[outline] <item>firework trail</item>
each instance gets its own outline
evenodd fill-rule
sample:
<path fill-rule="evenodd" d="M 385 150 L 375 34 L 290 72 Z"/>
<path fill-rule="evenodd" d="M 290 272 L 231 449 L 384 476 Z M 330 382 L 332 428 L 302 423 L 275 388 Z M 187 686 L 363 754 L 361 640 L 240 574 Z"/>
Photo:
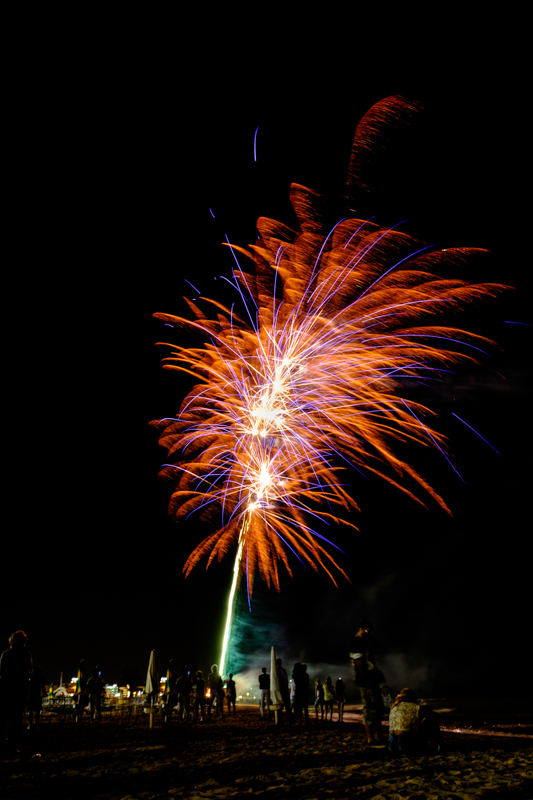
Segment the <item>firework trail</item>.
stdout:
<path fill-rule="evenodd" d="M 458 270 L 477 249 L 435 249 L 398 230 L 349 215 L 328 231 L 324 227 L 319 194 L 294 183 L 289 194 L 299 225 L 298 231 L 266 217 L 257 221 L 259 240 L 248 248 L 232 246 L 243 266 L 234 268 L 232 280 L 240 296 L 241 313 L 203 297 L 202 306 L 187 300 L 195 321 L 157 312 L 156 318 L 198 333 L 199 347 L 173 345 L 164 367 L 190 373 L 199 381 L 183 401 L 177 418 L 152 422 L 160 431 L 160 444 L 169 451 L 161 475 L 175 483 L 168 511 L 177 521 L 192 514 L 205 521 L 219 520 L 216 528 L 192 551 L 184 567 L 185 576 L 206 556 L 208 565 L 237 548 L 233 588 L 244 574 L 250 597 L 256 572 L 279 591 L 278 565 L 283 564 L 291 576 L 292 556 L 315 569 L 323 568 L 335 583 L 338 572 L 347 577 L 330 552 L 335 546 L 312 528 L 317 519 L 354 526 L 344 516 L 359 505 L 342 482 L 347 466 L 381 477 L 421 504 L 425 495 L 449 513 L 448 506 L 424 478 L 398 452 L 404 443 L 437 448 L 448 458 L 445 439 L 434 426 L 435 415 L 428 408 L 403 396 L 402 384 L 425 378 L 435 379 L 453 364 L 476 361 L 486 339 L 444 322 L 451 310 L 499 292 L 503 287 L 490 284 L 473 284 L 443 275 Z M 384 130 L 413 109 L 399 98 L 389 98 L 373 107 L 358 126 L 349 167 L 347 197 L 366 184 L 364 169 Z M 202 309 L 212 307 L 211 317 Z"/>

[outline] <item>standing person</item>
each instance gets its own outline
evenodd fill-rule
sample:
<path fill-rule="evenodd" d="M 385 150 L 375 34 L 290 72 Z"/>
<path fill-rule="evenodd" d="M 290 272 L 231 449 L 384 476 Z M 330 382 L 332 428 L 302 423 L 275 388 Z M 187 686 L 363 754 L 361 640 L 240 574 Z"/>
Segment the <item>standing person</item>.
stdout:
<path fill-rule="evenodd" d="M 44 689 L 42 683 L 42 674 L 41 667 L 38 665 L 33 668 L 29 684 L 29 692 L 28 707 L 29 715 L 28 728 L 30 728 L 38 723 L 42 707 L 42 698 L 44 694 Z"/>
<path fill-rule="evenodd" d="M 198 721 L 198 709 L 200 709 L 200 721 L 203 722 L 205 714 L 205 682 L 203 678 L 203 674 L 201 670 L 197 670 L 194 688 L 194 721 Z"/>
<path fill-rule="evenodd" d="M 211 706 L 214 700 L 216 700 L 216 707 L 215 716 L 220 715 L 223 721 L 225 720 L 224 711 L 224 695 L 221 676 L 218 672 L 218 666 L 214 663 L 211 668 L 211 672 L 208 676 L 208 683 L 211 693 L 211 703 L 208 708 L 208 715 L 210 714 Z"/>
<path fill-rule="evenodd" d="M 8 746 L 18 752 L 18 746 L 20 739 L 23 713 L 28 702 L 29 688 L 29 683 L 32 667 L 32 656 L 26 648 L 27 636 L 22 630 L 17 630 L 9 638 L 9 649 L 3 652 L 0 658 L 0 713 L 2 720 L 0 728 L 1 739 L 7 737 Z"/>
<path fill-rule="evenodd" d="M 316 718 L 318 721 L 318 709 L 320 706 L 321 712 L 321 720 L 323 720 L 324 714 L 324 689 L 321 683 L 320 678 L 316 678 L 315 685 L 315 697 L 314 706 L 316 714 Z"/>
<path fill-rule="evenodd" d="M 170 722 L 173 709 L 175 708 L 177 703 L 176 685 L 176 681 L 174 674 L 173 659 L 170 659 L 168 663 L 165 685 L 161 701 L 161 711 L 164 724 Z"/>
<path fill-rule="evenodd" d="M 380 683 L 384 679 L 382 673 L 378 670 L 375 657 L 371 649 L 371 638 L 374 632 L 374 623 L 363 617 L 358 623 L 358 629 L 354 638 L 354 643 L 350 655 L 355 675 L 355 682 L 360 690 L 363 707 L 363 723 L 367 738 L 367 744 L 382 744 L 381 735 L 381 723 L 384 710 L 383 701 L 380 689 Z"/>
<path fill-rule="evenodd" d="M 76 720 L 80 721 L 84 710 L 88 705 L 87 682 L 87 675 L 85 669 L 85 662 L 83 658 L 80 662 L 78 672 L 77 699 Z"/>
<path fill-rule="evenodd" d="M 269 714 L 270 677 L 267 673 L 267 669 L 263 667 L 258 679 L 260 690 L 260 714 L 263 719 L 265 716 L 265 707 L 267 716 L 268 718 Z"/>
<path fill-rule="evenodd" d="M 185 666 L 181 669 L 181 674 L 176 683 L 176 688 L 179 706 L 179 715 L 180 719 L 186 718 L 187 722 L 190 718 L 190 700 L 192 685 L 189 669 Z"/>
<path fill-rule="evenodd" d="M 168 690 L 166 696 L 166 721 L 170 721 L 174 709 L 178 707 L 177 682 L 173 667 L 173 660 L 171 659 L 169 663 L 168 676 L 168 680 L 166 688 Z"/>
<path fill-rule="evenodd" d="M 343 722 L 344 704 L 345 706 L 346 698 L 345 685 L 341 677 L 339 677 L 336 682 L 335 687 L 335 699 L 337 703 L 338 707 L 338 713 L 339 715 L 338 722 Z"/>
<path fill-rule="evenodd" d="M 292 677 L 289 681 L 289 693 L 290 699 L 291 711 L 294 717 L 295 709 L 295 691 L 296 693 L 294 680 Z"/>
<path fill-rule="evenodd" d="M 297 662 L 294 667 L 292 675 L 294 690 L 294 713 L 299 725 L 308 724 L 309 685 L 309 676 L 306 670 L 306 663 Z"/>
<path fill-rule="evenodd" d="M 332 684 L 331 677 L 328 676 L 324 685 L 324 701 L 326 721 L 328 718 L 328 710 L 330 714 L 330 720 L 332 721 L 333 708 L 334 694 L 334 688 Z"/>
<path fill-rule="evenodd" d="M 289 724 L 292 724 L 292 718 L 290 702 L 290 696 L 287 672 L 283 667 L 281 658 L 276 658 L 276 667 L 281 695 L 286 712 Z"/>
<path fill-rule="evenodd" d="M 228 708 L 228 715 L 231 715 L 231 708 L 233 705 L 233 713 L 235 716 L 236 710 L 236 685 L 233 679 L 233 674 L 229 673 L 229 678 L 226 682 L 226 696 Z"/>
<path fill-rule="evenodd" d="M 90 705 L 92 719 L 101 720 L 101 699 L 104 686 L 101 676 L 101 672 L 97 666 L 92 672 L 92 674 L 87 683 L 87 689 Z"/>

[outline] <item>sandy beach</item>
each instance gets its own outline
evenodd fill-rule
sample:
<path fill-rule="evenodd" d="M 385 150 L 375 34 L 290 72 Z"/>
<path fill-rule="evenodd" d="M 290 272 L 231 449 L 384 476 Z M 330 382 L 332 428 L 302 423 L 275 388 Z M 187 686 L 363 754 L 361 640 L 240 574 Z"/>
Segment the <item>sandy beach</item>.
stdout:
<path fill-rule="evenodd" d="M 25 732 L 18 756 L 3 751 L 0 766 L 0 798 L 100 800 L 147 800 L 163 798 L 238 798 L 264 794 L 270 800 L 287 796 L 309 800 L 313 798 L 480 798 L 507 797 L 522 800 L 533 797 L 533 731 L 529 714 L 514 715 L 510 722 L 500 722 L 499 727 L 487 719 L 480 720 L 463 709 L 440 709 L 446 752 L 430 749 L 425 757 L 392 759 L 384 749 L 366 747 L 358 706 L 348 706 L 345 723 L 311 720 L 307 727 L 280 725 L 261 719 L 256 706 L 239 706 L 235 717 L 211 718 L 203 724 L 173 720 L 165 726 L 157 715 L 150 730 L 147 716 L 141 712 L 133 717 L 107 713 L 99 723 L 85 718 L 77 725 L 70 715 L 46 715 L 35 730 Z"/>

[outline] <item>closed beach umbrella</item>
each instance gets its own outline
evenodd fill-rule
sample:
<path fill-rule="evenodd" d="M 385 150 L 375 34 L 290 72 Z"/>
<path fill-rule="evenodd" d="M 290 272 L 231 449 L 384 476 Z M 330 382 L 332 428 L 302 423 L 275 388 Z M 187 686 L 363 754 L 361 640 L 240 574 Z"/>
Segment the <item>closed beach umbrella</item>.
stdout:
<path fill-rule="evenodd" d="M 153 728 L 154 700 L 154 696 L 159 692 L 159 684 L 157 678 L 155 660 L 155 650 L 152 650 L 151 653 L 147 672 L 145 688 L 145 692 L 147 695 L 151 695 L 151 708 L 149 709 L 150 717 L 150 723 L 149 727 Z"/>
<path fill-rule="evenodd" d="M 171 683 L 173 676 L 173 659 L 170 659 L 167 669 L 166 677 L 166 681 L 164 693 L 166 695 L 170 694 Z"/>
<path fill-rule="evenodd" d="M 149 695 L 150 694 L 157 692 L 159 688 L 157 680 L 156 672 L 155 657 L 155 650 L 152 650 L 151 653 L 147 672 L 145 688 L 145 693 Z"/>
<path fill-rule="evenodd" d="M 279 705 L 283 705 L 283 700 L 280 688 L 276 662 L 275 648 L 272 645 L 271 650 L 271 667 L 270 671 L 271 675 L 271 684 L 270 693 L 273 706 Z"/>
<path fill-rule="evenodd" d="M 77 682 L 75 694 L 77 695 L 81 694 L 84 675 L 85 670 L 84 659 L 80 660 L 77 675 Z"/>

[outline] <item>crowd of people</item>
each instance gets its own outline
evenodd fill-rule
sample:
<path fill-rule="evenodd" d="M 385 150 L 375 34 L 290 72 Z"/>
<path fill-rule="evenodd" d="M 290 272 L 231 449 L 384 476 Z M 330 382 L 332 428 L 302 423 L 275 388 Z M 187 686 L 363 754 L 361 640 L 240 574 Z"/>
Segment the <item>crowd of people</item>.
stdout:
<path fill-rule="evenodd" d="M 350 654 L 355 683 L 360 692 L 367 745 L 371 747 L 387 747 L 391 755 L 414 755 L 424 751 L 431 739 L 439 750 L 443 747 L 437 716 L 430 708 L 419 703 L 413 691 L 406 686 L 391 703 L 387 743 L 382 734 L 382 724 L 385 713 L 383 697 L 385 680 L 377 665 L 371 642 L 375 627 L 371 620 L 363 618 L 359 622 Z M 282 724 L 284 716 L 289 724 L 304 725 L 309 724 L 309 707 L 313 706 L 316 720 L 332 721 L 335 708 L 338 722 L 344 722 L 344 709 L 347 697 L 344 681 L 339 676 L 334 683 L 329 675 L 322 684 L 320 676 L 315 679 L 313 700 L 310 704 L 310 679 L 305 662 L 296 662 L 290 681 L 281 659 L 277 657 L 275 682 L 264 667 L 257 679 L 260 693 L 259 713 L 262 719 L 268 719 L 272 709 L 276 714 L 276 721 Z M 9 637 L 9 648 L 0 656 L 0 737 L 10 748 L 17 749 L 21 733 L 23 713 L 28 708 L 30 726 L 38 722 L 42 695 L 42 681 L 40 667 L 33 664 L 25 632 L 18 630 Z M 214 663 L 205 679 L 202 670 L 192 671 L 184 665 L 178 677 L 170 676 L 163 697 L 162 710 L 166 723 L 173 715 L 184 721 L 204 722 L 211 714 L 225 721 L 224 705 L 229 715 L 236 713 L 236 686 L 232 673 L 224 680 Z M 104 686 L 100 670 L 96 667 L 89 678 L 82 675 L 77 689 L 77 717 L 89 706 L 94 719 L 100 720 Z"/>
<path fill-rule="evenodd" d="M 236 685 L 231 672 L 225 681 L 219 673 L 217 664 L 213 664 L 206 680 L 201 670 L 197 670 L 193 675 L 186 665 L 182 668 L 180 676 L 175 680 L 171 676 L 163 704 L 165 715 L 167 721 L 173 713 L 181 719 L 202 722 L 213 713 L 215 717 L 225 720 L 224 707 L 226 702 L 228 715 L 236 714 Z"/>
<path fill-rule="evenodd" d="M 424 752 L 431 739 L 440 751 L 444 748 L 438 721 L 438 715 L 427 706 L 420 705 L 415 694 L 408 686 L 398 693 L 390 708 L 388 738 L 386 745 L 382 733 L 382 724 L 384 716 L 383 686 L 385 677 L 378 667 L 371 642 L 375 627 L 371 620 L 363 618 L 359 621 L 350 656 L 354 672 L 354 680 L 360 691 L 363 710 L 363 725 L 366 733 L 367 743 L 370 747 L 387 747 L 391 755 L 414 755 Z"/>
<path fill-rule="evenodd" d="M 310 679 L 307 670 L 307 665 L 303 662 L 297 662 L 294 666 L 290 680 L 280 657 L 276 661 L 277 682 L 282 702 L 276 704 L 285 712 L 290 724 L 306 725 L 309 721 L 310 691 Z M 314 707 L 316 719 L 324 719 L 324 710 L 328 719 L 333 720 L 334 704 L 337 708 L 338 721 L 342 723 L 346 698 L 345 682 L 339 676 L 334 686 L 329 675 L 323 685 L 318 677 L 314 686 L 314 697 L 311 703 Z M 260 715 L 264 718 L 269 716 L 269 710 L 272 703 L 270 696 L 270 677 L 265 666 L 258 678 L 261 695 L 260 704 Z"/>

